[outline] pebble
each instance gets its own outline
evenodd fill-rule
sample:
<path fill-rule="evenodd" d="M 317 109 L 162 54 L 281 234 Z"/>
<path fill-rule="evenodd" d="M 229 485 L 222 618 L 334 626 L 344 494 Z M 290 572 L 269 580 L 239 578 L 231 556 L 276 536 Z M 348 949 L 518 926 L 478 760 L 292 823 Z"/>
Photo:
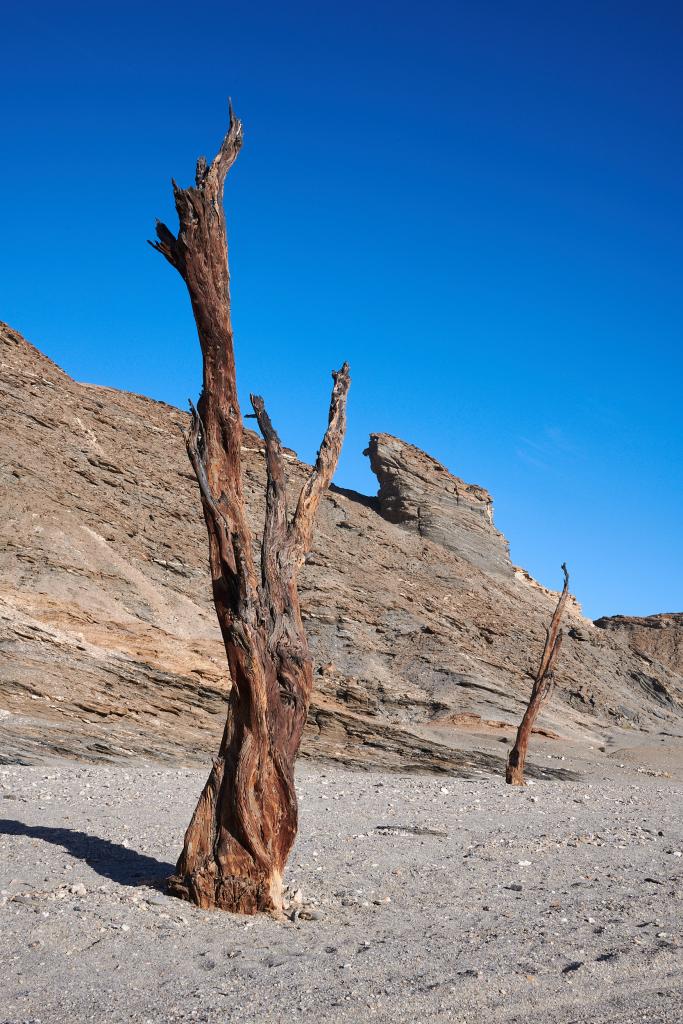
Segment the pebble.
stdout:
<path fill-rule="evenodd" d="M 299 913 L 301 920 L 317 921 L 322 919 L 323 915 L 321 911 L 315 909 L 303 908 Z"/>

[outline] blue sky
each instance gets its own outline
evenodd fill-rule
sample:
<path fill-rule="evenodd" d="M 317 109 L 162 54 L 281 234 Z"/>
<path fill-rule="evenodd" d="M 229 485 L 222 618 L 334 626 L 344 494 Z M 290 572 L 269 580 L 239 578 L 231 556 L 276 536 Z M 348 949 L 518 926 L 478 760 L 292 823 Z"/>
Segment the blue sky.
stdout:
<path fill-rule="evenodd" d="M 560 586 L 560 562 L 569 561 L 574 589 L 589 616 L 683 609 L 681 386 L 683 319 L 683 7 L 678 3 L 580 2 L 324 3 L 66 3 L 6 4 L 0 74 L 0 175 L 4 200 L 0 279 L 0 313 L 76 378 L 134 390 L 181 405 L 199 389 L 199 351 L 186 293 L 179 276 L 146 245 L 158 216 L 174 225 L 169 177 L 190 183 L 198 154 L 212 155 L 226 127 L 228 94 L 245 124 L 245 147 L 229 177 L 226 194 L 240 387 L 263 393 L 284 442 L 311 460 L 323 430 L 332 368 L 349 359 L 353 374 L 349 428 L 336 482 L 368 493 L 377 489 L 362 452 L 371 431 L 390 431 L 429 451 L 455 473 L 492 491 L 497 525 L 510 538 L 512 557 L 548 586 Z"/>

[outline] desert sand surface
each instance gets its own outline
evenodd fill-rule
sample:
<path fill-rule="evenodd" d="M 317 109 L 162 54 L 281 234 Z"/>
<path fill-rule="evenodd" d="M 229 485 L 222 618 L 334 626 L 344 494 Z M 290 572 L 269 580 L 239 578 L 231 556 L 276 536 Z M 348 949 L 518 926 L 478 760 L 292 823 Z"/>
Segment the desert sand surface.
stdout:
<path fill-rule="evenodd" d="M 675 1023 L 683 1019 L 682 951 L 683 913 L 683 742 L 679 736 L 612 734 L 599 749 L 539 742 L 534 749 L 535 780 L 525 789 L 508 788 L 499 777 L 381 773 L 299 761 L 300 832 L 286 877 L 291 893 L 301 890 L 285 923 L 200 910 L 164 895 L 163 882 L 176 857 L 207 768 L 137 763 L 85 765 L 63 759 L 40 765 L 6 764 L 0 767 L 1 1021 L 5 1024 L 51 1024 L 58 1021 L 213 1022 L 234 1021 L 257 1024 L 295 1020 L 342 1022 L 511 1022 L 623 1024 L 639 1021 Z"/>

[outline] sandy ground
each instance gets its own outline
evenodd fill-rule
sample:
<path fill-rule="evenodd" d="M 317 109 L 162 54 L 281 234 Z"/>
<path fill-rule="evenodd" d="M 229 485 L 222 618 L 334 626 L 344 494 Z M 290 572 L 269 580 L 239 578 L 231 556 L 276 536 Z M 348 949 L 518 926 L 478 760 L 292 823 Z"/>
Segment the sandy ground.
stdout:
<path fill-rule="evenodd" d="M 661 777 L 661 748 L 643 765 L 639 752 L 608 749 L 598 762 L 555 758 L 552 766 L 572 771 L 572 781 L 540 781 L 524 790 L 512 790 L 499 779 L 472 780 L 349 772 L 302 762 L 298 774 L 301 809 L 300 833 L 286 880 L 314 905 L 313 919 L 285 923 L 200 911 L 164 895 L 158 884 L 170 870 L 206 772 L 149 765 L 85 766 L 63 761 L 47 766 L 0 766 L 0 1023 L 102 1022 L 240 1021 L 246 1024 L 287 1021 L 506 1022 L 621 1024 L 638 1021 L 677 1023 L 683 1020 L 683 833 L 681 776 Z"/>

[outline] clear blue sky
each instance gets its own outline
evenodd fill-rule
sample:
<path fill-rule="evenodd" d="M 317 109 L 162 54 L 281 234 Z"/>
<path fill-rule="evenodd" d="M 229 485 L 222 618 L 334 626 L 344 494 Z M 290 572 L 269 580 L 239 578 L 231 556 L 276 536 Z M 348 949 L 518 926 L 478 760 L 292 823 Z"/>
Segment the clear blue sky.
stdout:
<path fill-rule="evenodd" d="M 683 609 L 681 387 L 683 320 L 683 6 L 677 2 L 518 2 L 326 3 L 9 3 L 3 7 L 0 162 L 4 214 L 0 258 L 0 314 L 77 378 L 137 391 L 183 406 L 199 390 L 199 352 L 185 289 L 177 274 L 145 244 L 157 216 L 174 223 L 169 177 L 190 183 L 198 154 L 212 156 L 226 126 L 229 93 L 245 126 L 245 146 L 226 190 L 239 376 L 242 393 L 263 392 L 284 442 L 312 460 L 324 426 L 331 369 L 348 357 L 353 375 L 349 430 L 336 482 L 368 493 L 377 489 L 362 452 L 371 431 L 390 431 L 424 448 L 464 479 L 485 485 L 494 495 L 497 524 L 510 538 L 512 557 L 547 585 L 559 586 L 561 560 L 569 561 L 574 589 L 589 616 Z"/>

